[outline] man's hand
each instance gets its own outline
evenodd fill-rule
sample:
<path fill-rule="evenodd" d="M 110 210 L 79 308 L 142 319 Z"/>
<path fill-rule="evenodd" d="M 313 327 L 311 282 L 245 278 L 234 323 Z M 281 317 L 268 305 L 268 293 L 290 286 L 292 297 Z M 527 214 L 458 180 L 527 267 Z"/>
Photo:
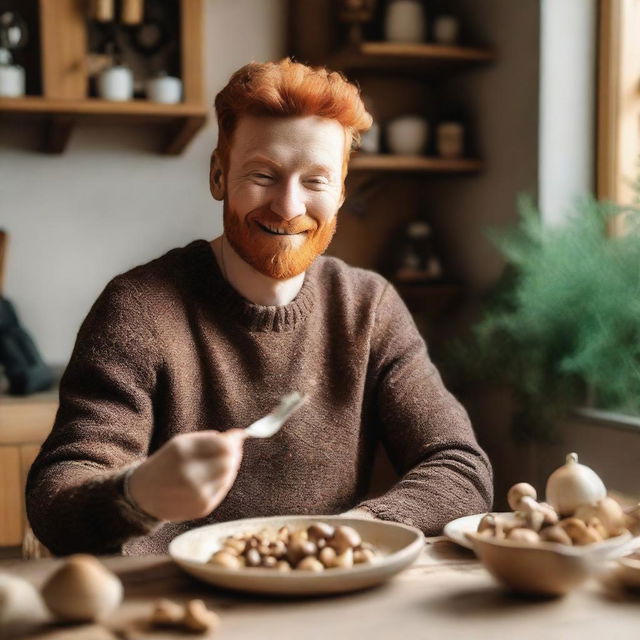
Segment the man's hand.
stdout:
<path fill-rule="evenodd" d="M 131 497 L 144 512 L 160 520 L 178 522 L 204 517 L 216 508 L 226 496 L 235 480 L 242 458 L 245 437 L 243 429 L 233 429 L 226 432 L 206 431 L 178 435 L 169 441 L 132 472 L 129 478 L 128 490 Z"/>

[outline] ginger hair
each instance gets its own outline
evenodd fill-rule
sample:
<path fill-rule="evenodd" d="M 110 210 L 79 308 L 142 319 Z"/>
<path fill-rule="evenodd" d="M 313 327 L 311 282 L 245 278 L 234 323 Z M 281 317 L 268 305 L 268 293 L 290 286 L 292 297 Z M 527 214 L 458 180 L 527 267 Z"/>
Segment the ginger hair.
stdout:
<path fill-rule="evenodd" d="M 244 66 L 234 73 L 227 84 L 216 96 L 215 101 L 219 130 L 216 152 L 223 167 L 228 171 L 230 150 L 234 131 L 240 118 L 245 115 L 280 117 L 317 116 L 337 120 L 345 130 L 345 141 L 343 179 L 345 175 L 351 149 L 359 143 L 360 135 L 372 125 L 372 117 L 366 110 L 357 87 L 346 79 L 342 74 L 322 67 L 314 68 L 286 58 L 277 62 L 256 63 L 252 62 Z"/>

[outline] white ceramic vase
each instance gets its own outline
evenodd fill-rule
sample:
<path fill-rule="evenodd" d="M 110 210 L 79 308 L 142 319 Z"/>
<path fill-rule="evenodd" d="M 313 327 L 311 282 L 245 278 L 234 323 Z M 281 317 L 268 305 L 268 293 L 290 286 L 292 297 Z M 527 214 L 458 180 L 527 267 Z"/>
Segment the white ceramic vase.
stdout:
<path fill-rule="evenodd" d="M 421 155 L 424 151 L 427 143 L 428 135 L 428 123 L 423 117 L 419 116 L 410 115 L 396 118 L 387 125 L 387 141 L 390 149 L 394 154 L 403 155 Z"/>
<path fill-rule="evenodd" d="M 386 11 L 384 27 L 386 41 L 396 42 L 417 43 L 425 41 L 426 25 L 426 18 L 424 9 L 420 0 L 392 0 L 388 6 Z"/>
<path fill-rule="evenodd" d="M 18 65 L 0 65 L 0 97 L 19 97 L 25 95 L 25 73 L 24 68 Z"/>
<path fill-rule="evenodd" d="M 128 67 L 122 66 L 113 66 L 102 71 L 98 77 L 97 86 L 98 94 L 100 98 L 111 101 L 124 101 L 131 100 L 133 96 L 133 73 Z"/>
<path fill-rule="evenodd" d="M 146 94 L 149 100 L 155 102 L 169 104 L 179 103 L 182 98 L 182 81 L 178 78 L 170 76 L 162 75 L 146 81 Z"/>

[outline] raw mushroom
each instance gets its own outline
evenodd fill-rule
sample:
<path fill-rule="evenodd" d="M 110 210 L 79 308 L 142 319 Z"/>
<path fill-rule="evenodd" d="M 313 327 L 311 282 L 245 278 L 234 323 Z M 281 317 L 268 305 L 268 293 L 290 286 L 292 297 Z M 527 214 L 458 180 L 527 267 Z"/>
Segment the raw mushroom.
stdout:
<path fill-rule="evenodd" d="M 203 601 L 199 599 L 189 600 L 185 608 L 185 612 L 182 624 L 186 630 L 200 633 L 213 631 L 217 629 L 220 623 L 220 618 L 216 613 L 208 609 Z"/>
<path fill-rule="evenodd" d="M 123 595 L 123 587 L 120 580 L 92 555 L 78 554 L 69 557 L 65 563 L 50 577 L 42 588 L 42 596 L 49 609 L 61 619 L 71 621 L 95 621 L 106 618 L 120 605 Z"/>
<path fill-rule="evenodd" d="M 537 544 L 540 540 L 540 536 L 534 531 L 530 529 L 524 528 L 515 528 L 508 532 L 507 540 L 522 542 L 528 544 Z"/>
<path fill-rule="evenodd" d="M 523 498 L 527 497 L 536 502 L 537 497 L 537 493 L 534 487 L 528 483 L 520 482 L 511 487 L 508 493 L 507 500 L 510 508 L 514 511 L 518 511 L 522 510 L 520 506 Z"/>
<path fill-rule="evenodd" d="M 581 505 L 575 512 L 575 517 L 579 518 L 587 523 L 593 518 L 597 518 L 607 532 L 606 537 L 612 537 L 620 535 L 626 531 L 626 522 L 625 515 L 621 506 L 612 497 L 606 497 L 592 504 Z"/>
<path fill-rule="evenodd" d="M 557 525 L 552 525 L 541 530 L 539 534 L 541 541 L 558 543 L 566 545 L 572 545 L 572 540 L 564 529 Z"/>
<path fill-rule="evenodd" d="M 50 615 L 46 608 L 39 591 L 31 583 L 24 579 L 7 573 L 0 573 L 0 637 L 18 637 L 36 627 L 50 620 Z"/>
<path fill-rule="evenodd" d="M 171 600 L 165 598 L 157 600 L 154 604 L 154 608 L 150 618 L 150 624 L 154 626 L 163 627 L 169 626 L 170 627 L 180 625 L 185 615 L 185 608 L 181 605 Z"/>
<path fill-rule="evenodd" d="M 574 545 L 586 545 L 601 541 L 601 539 L 595 530 L 588 527 L 582 520 L 572 517 L 560 521 L 558 526 L 562 527 L 571 539 Z"/>
<path fill-rule="evenodd" d="M 547 480 L 546 491 L 547 502 L 562 516 L 568 516 L 573 514 L 580 505 L 596 502 L 606 497 L 606 489 L 604 484 L 597 474 L 590 468 L 578 463 L 578 457 L 576 453 L 569 453 L 566 458 L 566 463 L 554 471 Z"/>

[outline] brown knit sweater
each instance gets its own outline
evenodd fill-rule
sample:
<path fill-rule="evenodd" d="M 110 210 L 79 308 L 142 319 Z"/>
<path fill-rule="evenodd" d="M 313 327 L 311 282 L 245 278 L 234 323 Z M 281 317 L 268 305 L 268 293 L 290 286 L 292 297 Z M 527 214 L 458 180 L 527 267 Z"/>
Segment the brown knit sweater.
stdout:
<path fill-rule="evenodd" d="M 240 518 L 282 514 L 332 514 L 360 506 L 379 518 L 413 524 L 428 534 L 436 534 L 452 518 L 486 510 L 492 503 L 491 465 L 475 440 L 466 412 L 446 390 L 407 309 L 392 286 L 376 273 L 350 267 L 335 258 L 319 257 L 310 268 L 295 300 L 283 307 L 263 307 L 246 301 L 223 279 L 208 241 L 198 240 L 113 279 L 98 298 L 79 331 L 75 348 L 61 383 L 60 406 L 53 428 L 30 472 L 27 489 L 28 516 L 38 538 L 55 553 L 116 551 L 131 554 L 165 552 L 172 537 L 194 526 Z M 274 438 L 246 440 L 243 459 L 236 481 L 224 501 L 205 519 L 178 524 L 145 522 L 122 499 L 122 470 L 146 457 L 178 433 L 244 427 L 271 410 L 286 391 L 305 390 L 311 397 Z M 375 445 L 380 439 L 402 479 L 382 497 L 362 501 L 368 489 Z"/>

